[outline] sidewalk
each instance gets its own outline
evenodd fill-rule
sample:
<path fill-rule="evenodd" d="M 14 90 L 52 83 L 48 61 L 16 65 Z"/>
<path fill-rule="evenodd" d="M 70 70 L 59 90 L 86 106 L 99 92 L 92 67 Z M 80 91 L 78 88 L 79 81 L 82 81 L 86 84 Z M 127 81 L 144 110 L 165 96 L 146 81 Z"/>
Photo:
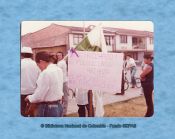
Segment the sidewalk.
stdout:
<path fill-rule="evenodd" d="M 119 102 L 127 100 L 141 96 L 142 94 L 141 88 L 129 88 L 125 93 L 124 95 L 119 95 L 104 93 L 103 98 L 104 105 L 110 104 L 115 102 Z M 78 111 L 78 107 L 77 106 L 75 97 L 72 97 L 70 94 L 69 98 L 68 109 L 67 114 L 76 113 Z"/>

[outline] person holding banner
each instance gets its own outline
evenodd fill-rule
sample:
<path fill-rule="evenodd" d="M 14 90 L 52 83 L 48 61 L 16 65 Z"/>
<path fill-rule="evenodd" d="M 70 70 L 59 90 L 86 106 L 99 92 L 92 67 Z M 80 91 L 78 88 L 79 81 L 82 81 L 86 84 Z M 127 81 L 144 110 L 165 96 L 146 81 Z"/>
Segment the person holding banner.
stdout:
<path fill-rule="evenodd" d="M 43 51 L 37 53 L 35 59 L 38 66 L 41 70 L 43 72 L 41 72 L 37 81 L 37 87 L 33 95 L 28 95 L 25 100 L 27 102 L 33 103 L 36 104 L 36 109 L 35 116 L 38 117 L 61 117 L 63 112 L 63 109 L 61 104 L 63 95 L 63 75 L 62 70 L 57 67 L 56 65 L 51 63 L 50 60 L 50 56 L 47 52 Z"/>
<path fill-rule="evenodd" d="M 75 96 L 76 96 L 76 100 L 78 108 L 78 111 L 79 117 L 86 117 L 86 109 L 88 112 L 88 90 L 82 89 L 76 89 Z"/>
<path fill-rule="evenodd" d="M 93 104 L 94 100 L 93 102 L 94 98 L 92 101 L 92 115 L 89 114 L 89 103 L 88 92 L 90 92 L 86 89 L 76 89 L 75 92 L 76 100 L 78 108 L 78 111 L 79 117 L 86 117 L 88 115 L 88 117 L 94 116 L 94 109 Z M 88 114 L 86 113 L 87 110 Z"/>

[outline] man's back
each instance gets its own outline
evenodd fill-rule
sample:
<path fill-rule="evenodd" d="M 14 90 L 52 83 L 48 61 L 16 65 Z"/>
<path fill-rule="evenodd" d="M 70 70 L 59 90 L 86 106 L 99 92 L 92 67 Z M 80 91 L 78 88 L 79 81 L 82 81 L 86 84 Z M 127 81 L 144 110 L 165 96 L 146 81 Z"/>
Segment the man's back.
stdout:
<path fill-rule="evenodd" d="M 58 99 L 62 99 L 61 98 L 63 95 L 63 73 L 61 69 L 54 64 L 50 64 L 45 71 L 45 74 L 47 74 L 50 82 L 49 83 L 49 88 L 50 86 L 49 92 L 52 92 L 53 94 L 54 95 L 59 96 Z"/>
<path fill-rule="evenodd" d="M 131 67 L 136 66 L 135 60 L 133 58 L 129 58 L 131 59 L 127 60 L 127 67 Z"/>
<path fill-rule="evenodd" d="M 36 87 L 36 82 L 38 78 L 40 71 L 35 62 L 36 61 L 34 61 L 30 58 L 25 58 L 21 60 L 21 94 L 25 95 L 29 94 L 33 94 Z"/>
<path fill-rule="evenodd" d="M 54 64 L 49 64 L 46 69 L 41 72 L 39 77 L 37 81 L 37 87 L 33 95 L 29 97 L 30 102 L 34 103 L 43 102 L 54 101 L 62 99 L 63 93 L 63 74 L 61 69 L 59 68 Z"/>

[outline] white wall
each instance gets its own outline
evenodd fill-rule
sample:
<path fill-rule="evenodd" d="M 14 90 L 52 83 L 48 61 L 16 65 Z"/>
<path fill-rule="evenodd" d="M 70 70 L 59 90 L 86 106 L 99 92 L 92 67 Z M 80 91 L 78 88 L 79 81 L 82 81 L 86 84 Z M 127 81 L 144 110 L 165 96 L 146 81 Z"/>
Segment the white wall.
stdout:
<path fill-rule="evenodd" d="M 132 50 L 132 36 L 127 36 L 127 43 L 120 43 L 120 35 L 116 35 L 116 50 Z"/>
<path fill-rule="evenodd" d="M 109 51 L 113 51 L 113 47 L 111 45 L 107 45 L 107 50 Z"/>
<path fill-rule="evenodd" d="M 150 44 L 150 38 L 148 36 L 146 39 L 147 47 L 148 52 L 149 51 L 153 51 L 154 49 L 154 44 Z M 154 42 L 154 41 L 153 40 L 153 42 Z"/>
<path fill-rule="evenodd" d="M 69 43 L 70 47 L 76 48 L 75 47 L 77 46 L 73 44 L 73 34 L 69 34 Z"/>
<path fill-rule="evenodd" d="M 120 43 L 120 35 L 115 35 L 117 36 L 113 38 L 117 38 L 113 41 L 117 41 L 115 42 L 116 44 L 116 50 L 124 50 L 122 51 L 127 50 L 133 50 L 132 43 L 132 36 L 127 36 L 127 43 Z M 150 44 L 150 40 L 149 39 L 151 38 L 147 37 L 146 40 L 147 50 L 149 51 L 153 51 L 153 49 L 154 45 L 152 44 Z M 69 34 L 69 43 L 70 47 L 74 47 L 77 45 L 73 45 L 73 34 Z M 111 46 L 107 46 L 107 50 L 109 51 L 113 51 L 113 47 Z"/>
<path fill-rule="evenodd" d="M 69 34 L 69 46 L 72 47 L 73 47 L 73 35 L 71 34 Z"/>
<path fill-rule="evenodd" d="M 75 48 L 77 46 L 73 44 L 73 34 L 69 34 L 69 46 Z M 113 49 L 111 45 L 107 45 L 107 50 L 109 51 L 113 51 Z"/>
<path fill-rule="evenodd" d="M 138 52 L 138 59 L 139 61 L 143 61 L 144 52 Z"/>

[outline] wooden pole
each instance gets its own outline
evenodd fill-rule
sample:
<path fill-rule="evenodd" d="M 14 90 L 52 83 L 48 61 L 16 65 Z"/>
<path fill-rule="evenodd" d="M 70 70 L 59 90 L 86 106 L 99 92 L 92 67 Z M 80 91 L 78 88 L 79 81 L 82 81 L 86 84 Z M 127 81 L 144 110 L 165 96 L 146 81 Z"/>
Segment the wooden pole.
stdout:
<path fill-rule="evenodd" d="M 124 70 L 122 70 L 122 74 L 121 85 L 121 92 L 120 93 L 116 93 L 116 95 L 124 95 L 125 92 L 124 87 Z"/>
<path fill-rule="evenodd" d="M 125 84 L 124 77 L 124 69 L 126 66 L 127 65 L 123 65 L 122 73 L 121 86 L 121 92 L 120 93 L 116 93 L 116 95 L 124 95 L 125 94 L 124 85 Z M 123 56 L 125 57 L 125 55 Z M 124 58 L 124 59 L 125 59 L 126 58 Z"/>
<path fill-rule="evenodd" d="M 92 90 L 89 90 L 88 93 L 88 117 L 94 117 L 94 113 L 93 102 L 93 95 Z"/>
<path fill-rule="evenodd" d="M 124 90 L 124 70 L 122 70 L 122 77 L 121 90 L 121 95 L 124 95 L 125 91 Z"/>

